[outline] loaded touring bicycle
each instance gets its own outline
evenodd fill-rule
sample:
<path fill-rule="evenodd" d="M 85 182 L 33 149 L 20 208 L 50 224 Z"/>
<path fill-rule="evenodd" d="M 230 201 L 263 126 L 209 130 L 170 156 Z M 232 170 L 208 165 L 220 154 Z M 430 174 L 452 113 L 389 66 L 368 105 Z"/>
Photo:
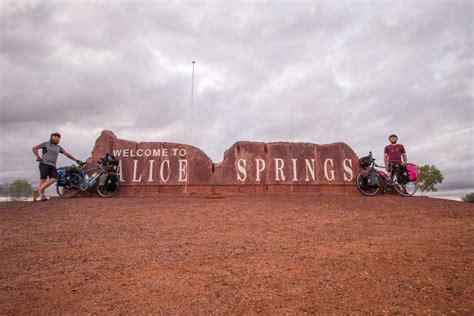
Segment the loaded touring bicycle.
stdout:
<path fill-rule="evenodd" d="M 86 191 L 91 187 L 96 186 L 97 193 L 102 197 L 112 197 L 119 191 L 120 180 L 118 174 L 118 169 L 119 161 L 112 155 L 106 153 L 105 157 L 100 159 L 97 166 L 86 169 L 85 167 L 86 163 L 82 163 L 78 165 L 73 165 L 69 167 L 58 168 L 57 192 L 61 198 L 72 198 L 82 191 Z"/>
<path fill-rule="evenodd" d="M 357 175 L 356 184 L 359 191 L 366 196 L 374 196 L 382 189 L 387 192 L 393 188 L 402 196 L 411 196 L 415 194 L 417 190 L 417 180 L 418 176 L 417 171 L 417 165 L 409 163 L 393 165 L 388 173 L 382 171 L 385 167 L 376 164 L 371 151 L 369 155 L 359 159 L 361 169 Z"/>

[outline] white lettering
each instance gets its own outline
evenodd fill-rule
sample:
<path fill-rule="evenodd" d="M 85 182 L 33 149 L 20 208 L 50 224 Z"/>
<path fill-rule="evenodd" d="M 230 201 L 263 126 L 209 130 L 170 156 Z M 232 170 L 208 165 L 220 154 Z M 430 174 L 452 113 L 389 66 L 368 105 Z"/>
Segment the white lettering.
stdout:
<path fill-rule="evenodd" d="M 168 149 L 164 148 L 163 150 L 162 148 L 162 156 L 168 156 Z"/>
<path fill-rule="evenodd" d="M 123 152 L 123 157 L 128 157 L 129 155 L 129 149 L 124 149 Z"/>
<path fill-rule="evenodd" d="M 275 174 L 276 178 L 275 181 L 284 181 L 286 178 L 283 171 L 284 165 L 284 160 L 279 158 L 275 158 Z M 281 179 L 280 177 L 281 174 Z"/>
<path fill-rule="evenodd" d="M 165 183 L 169 180 L 170 176 L 170 164 L 169 160 L 164 160 L 161 162 L 160 171 L 160 175 L 162 182 L 166 182 Z M 167 176 L 165 180 L 164 176 L 164 168 L 165 162 L 167 165 Z"/>
<path fill-rule="evenodd" d="M 352 162 L 352 160 L 350 159 L 344 159 L 343 163 L 343 167 L 345 172 L 344 173 L 344 181 L 352 181 L 353 177 Z M 346 172 L 349 176 L 349 177 L 346 176 Z"/>
<path fill-rule="evenodd" d="M 309 177 L 309 173 L 310 175 L 311 173 L 312 181 L 315 181 L 315 159 L 311 159 L 311 164 L 310 166 L 310 161 L 307 159 L 305 159 L 306 171 L 306 181 L 310 181 Z"/>
<path fill-rule="evenodd" d="M 179 159 L 179 182 L 183 182 L 187 181 L 187 160 L 185 160 Z"/>
<path fill-rule="evenodd" d="M 151 149 L 147 148 L 146 150 L 145 148 L 144 154 L 146 157 L 150 157 L 151 155 L 151 151 L 152 153 Z"/>
<path fill-rule="evenodd" d="M 245 181 L 247 177 L 246 162 L 247 161 L 243 159 L 239 159 L 237 163 L 237 180 L 240 181 Z"/>
<path fill-rule="evenodd" d="M 293 181 L 298 181 L 297 174 L 297 159 L 292 159 L 293 167 Z"/>
<path fill-rule="evenodd" d="M 176 156 L 177 154 L 178 149 L 174 148 L 172 149 L 173 153 L 173 156 Z"/>
<path fill-rule="evenodd" d="M 125 182 L 124 178 L 123 180 L 122 166 L 122 162 L 123 161 L 119 160 L 118 172 L 120 180 L 120 182 Z"/>
<path fill-rule="evenodd" d="M 256 159 L 256 181 L 261 181 L 260 178 L 261 173 L 265 170 L 265 160 L 261 159 Z"/>
<path fill-rule="evenodd" d="M 137 172 L 138 160 L 134 160 L 133 177 L 132 183 L 133 182 L 141 182 L 142 177 L 140 173 L 140 176 L 137 180 Z"/>
<path fill-rule="evenodd" d="M 149 177 L 148 182 L 152 182 L 153 180 L 153 172 L 154 160 L 149 160 Z"/>
<path fill-rule="evenodd" d="M 184 157 L 185 157 L 187 153 L 186 150 L 187 149 L 182 148 L 180 149 L 179 150 L 179 156 Z"/>
<path fill-rule="evenodd" d="M 138 149 L 137 151 L 137 155 L 138 157 L 142 157 L 143 155 L 143 149 Z"/>
<path fill-rule="evenodd" d="M 325 176 L 328 181 L 334 181 L 335 179 L 335 175 L 333 159 L 329 159 L 329 158 L 325 160 L 324 165 L 324 170 Z M 328 176 L 328 162 L 331 164 L 331 168 L 332 168 L 329 172 L 331 175 L 332 176 Z"/>
<path fill-rule="evenodd" d="M 156 157 L 160 156 L 160 151 L 161 153 L 160 149 L 158 149 L 154 148 L 153 151 L 153 156 Z"/>
<path fill-rule="evenodd" d="M 114 149 L 113 151 L 113 155 L 116 157 L 119 157 L 121 154 L 122 150 L 121 149 L 117 150 Z"/>

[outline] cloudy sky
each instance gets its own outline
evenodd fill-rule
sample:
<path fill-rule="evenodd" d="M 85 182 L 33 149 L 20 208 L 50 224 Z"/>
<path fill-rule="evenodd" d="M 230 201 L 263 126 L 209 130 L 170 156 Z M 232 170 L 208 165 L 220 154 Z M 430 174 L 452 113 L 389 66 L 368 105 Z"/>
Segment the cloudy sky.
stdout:
<path fill-rule="evenodd" d="M 395 132 L 408 151 L 409 160 L 418 164 L 434 164 L 445 174 L 445 181 L 440 188 L 444 194 L 474 191 L 474 6 L 472 1 L 398 1 L 218 2 L 15 2 L 1 1 L 0 9 L 0 184 L 20 177 L 35 182 L 39 174 L 30 147 L 48 139 L 52 131 L 62 132 L 62 145 L 75 156 L 85 160 L 101 130 L 110 128 L 118 137 L 139 141 L 167 141 L 193 144 L 201 148 L 216 162 L 221 160 L 225 149 L 237 140 L 272 141 L 305 141 L 317 143 L 347 142 L 360 157 L 372 150 L 381 163 L 388 135 Z M 192 61 L 195 61 L 194 102 L 191 107 Z M 62 165 L 70 162 L 63 158 L 58 163 Z"/>

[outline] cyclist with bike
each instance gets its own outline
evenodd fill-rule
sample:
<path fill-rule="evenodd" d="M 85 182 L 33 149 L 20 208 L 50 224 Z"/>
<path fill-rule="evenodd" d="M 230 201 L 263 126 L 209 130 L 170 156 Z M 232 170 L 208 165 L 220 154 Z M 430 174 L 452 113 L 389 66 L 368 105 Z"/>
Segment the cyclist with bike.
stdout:
<path fill-rule="evenodd" d="M 48 199 L 45 194 L 45 190 L 51 185 L 57 181 L 57 173 L 56 164 L 59 153 L 63 154 L 70 159 L 75 161 L 79 164 L 83 163 L 82 161 L 78 160 L 72 155 L 64 150 L 59 144 L 61 136 L 59 133 L 55 132 L 50 135 L 50 140 L 37 145 L 32 148 L 33 153 L 36 157 L 36 159 L 39 163 L 40 179 L 38 190 L 33 193 L 34 202 L 40 195 L 41 201 L 47 201 Z M 41 158 L 38 152 L 42 148 L 42 153 Z"/>
<path fill-rule="evenodd" d="M 374 196 L 382 189 L 389 192 L 393 187 L 401 196 L 411 196 L 415 194 L 417 190 L 417 169 L 416 165 L 407 162 L 407 155 L 404 146 L 397 143 L 398 137 L 395 135 L 389 135 L 390 144 L 384 148 L 384 166 L 377 165 L 370 151 L 368 156 L 362 157 L 359 160 L 360 169 L 356 178 L 356 186 L 361 193 L 367 196 Z M 385 169 L 387 173 L 380 170 Z"/>
<path fill-rule="evenodd" d="M 398 137 L 394 134 L 389 136 L 390 144 L 385 147 L 384 152 L 384 162 L 386 169 L 389 174 L 392 174 L 394 165 L 402 165 L 407 162 L 407 155 L 404 146 L 400 144 L 397 144 Z"/>

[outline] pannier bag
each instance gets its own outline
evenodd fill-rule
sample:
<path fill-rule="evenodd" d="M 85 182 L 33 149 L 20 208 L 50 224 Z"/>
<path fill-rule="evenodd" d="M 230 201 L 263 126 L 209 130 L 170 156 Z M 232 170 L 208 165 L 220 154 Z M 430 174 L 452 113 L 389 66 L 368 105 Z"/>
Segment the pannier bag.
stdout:
<path fill-rule="evenodd" d="M 106 154 L 104 159 L 103 162 L 104 166 L 108 173 L 109 172 L 116 172 L 118 169 L 119 161 L 115 156 L 108 154 Z"/>
<path fill-rule="evenodd" d="M 368 175 L 367 180 L 367 187 L 372 187 L 370 188 L 379 187 L 379 178 L 375 170 L 371 170 Z"/>
<path fill-rule="evenodd" d="M 65 186 L 66 182 L 66 167 L 62 167 L 57 169 L 57 177 L 58 175 L 57 184 L 59 186 Z"/>
<path fill-rule="evenodd" d="M 372 163 L 373 159 L 369 156 L 367 156 L 360 158 L 359 161 L 361 167 L 364 168 L 365 168 L 369 167 Z"/>
<path fill-rule="evenodd" d="M 118 182 L 117 184 L 118 179 L 116 175 L 108 174 L 104 174 L 100 176 L 99 183 L 98 182 L 99 187 L 105 188 L 106 190 L 111 191 L 115 191 L 115 190 L 117 187 Z"/>
<path fill-rule="evenodd" d="M 57 169 L 57 176 L 58 174 L 57 185 L 60 186 L 68 186 L 69 184 L 70 179 L 79 173 L 79 171 L 80 171 L 78 167 L 74 165 L 73 165 L 69 167 L 61 167 Z"/>
<path fill-rule="evenodd" d="M 410 180 L 406 166 L 402 165 L 400 165 L 398 169 L 397 176 L 397 182 L 401 184 L 404 185 L 411 181 Z"/>
<path fill-rule="evenodd" d="M 102 187 L 106 186 L 109 176 L 110 175 L 104 174 L 100 176 L 98 184 L 101 188 Z"/>
<path fill-rule="evenodd" d="M 410 181 L 416 181 L 417 179 L 417 166 L 414 164 L 409 164 L 411 163 L 407 164 L 406 163 L 407 174 L 408 172 L 408 177 Z"/>

